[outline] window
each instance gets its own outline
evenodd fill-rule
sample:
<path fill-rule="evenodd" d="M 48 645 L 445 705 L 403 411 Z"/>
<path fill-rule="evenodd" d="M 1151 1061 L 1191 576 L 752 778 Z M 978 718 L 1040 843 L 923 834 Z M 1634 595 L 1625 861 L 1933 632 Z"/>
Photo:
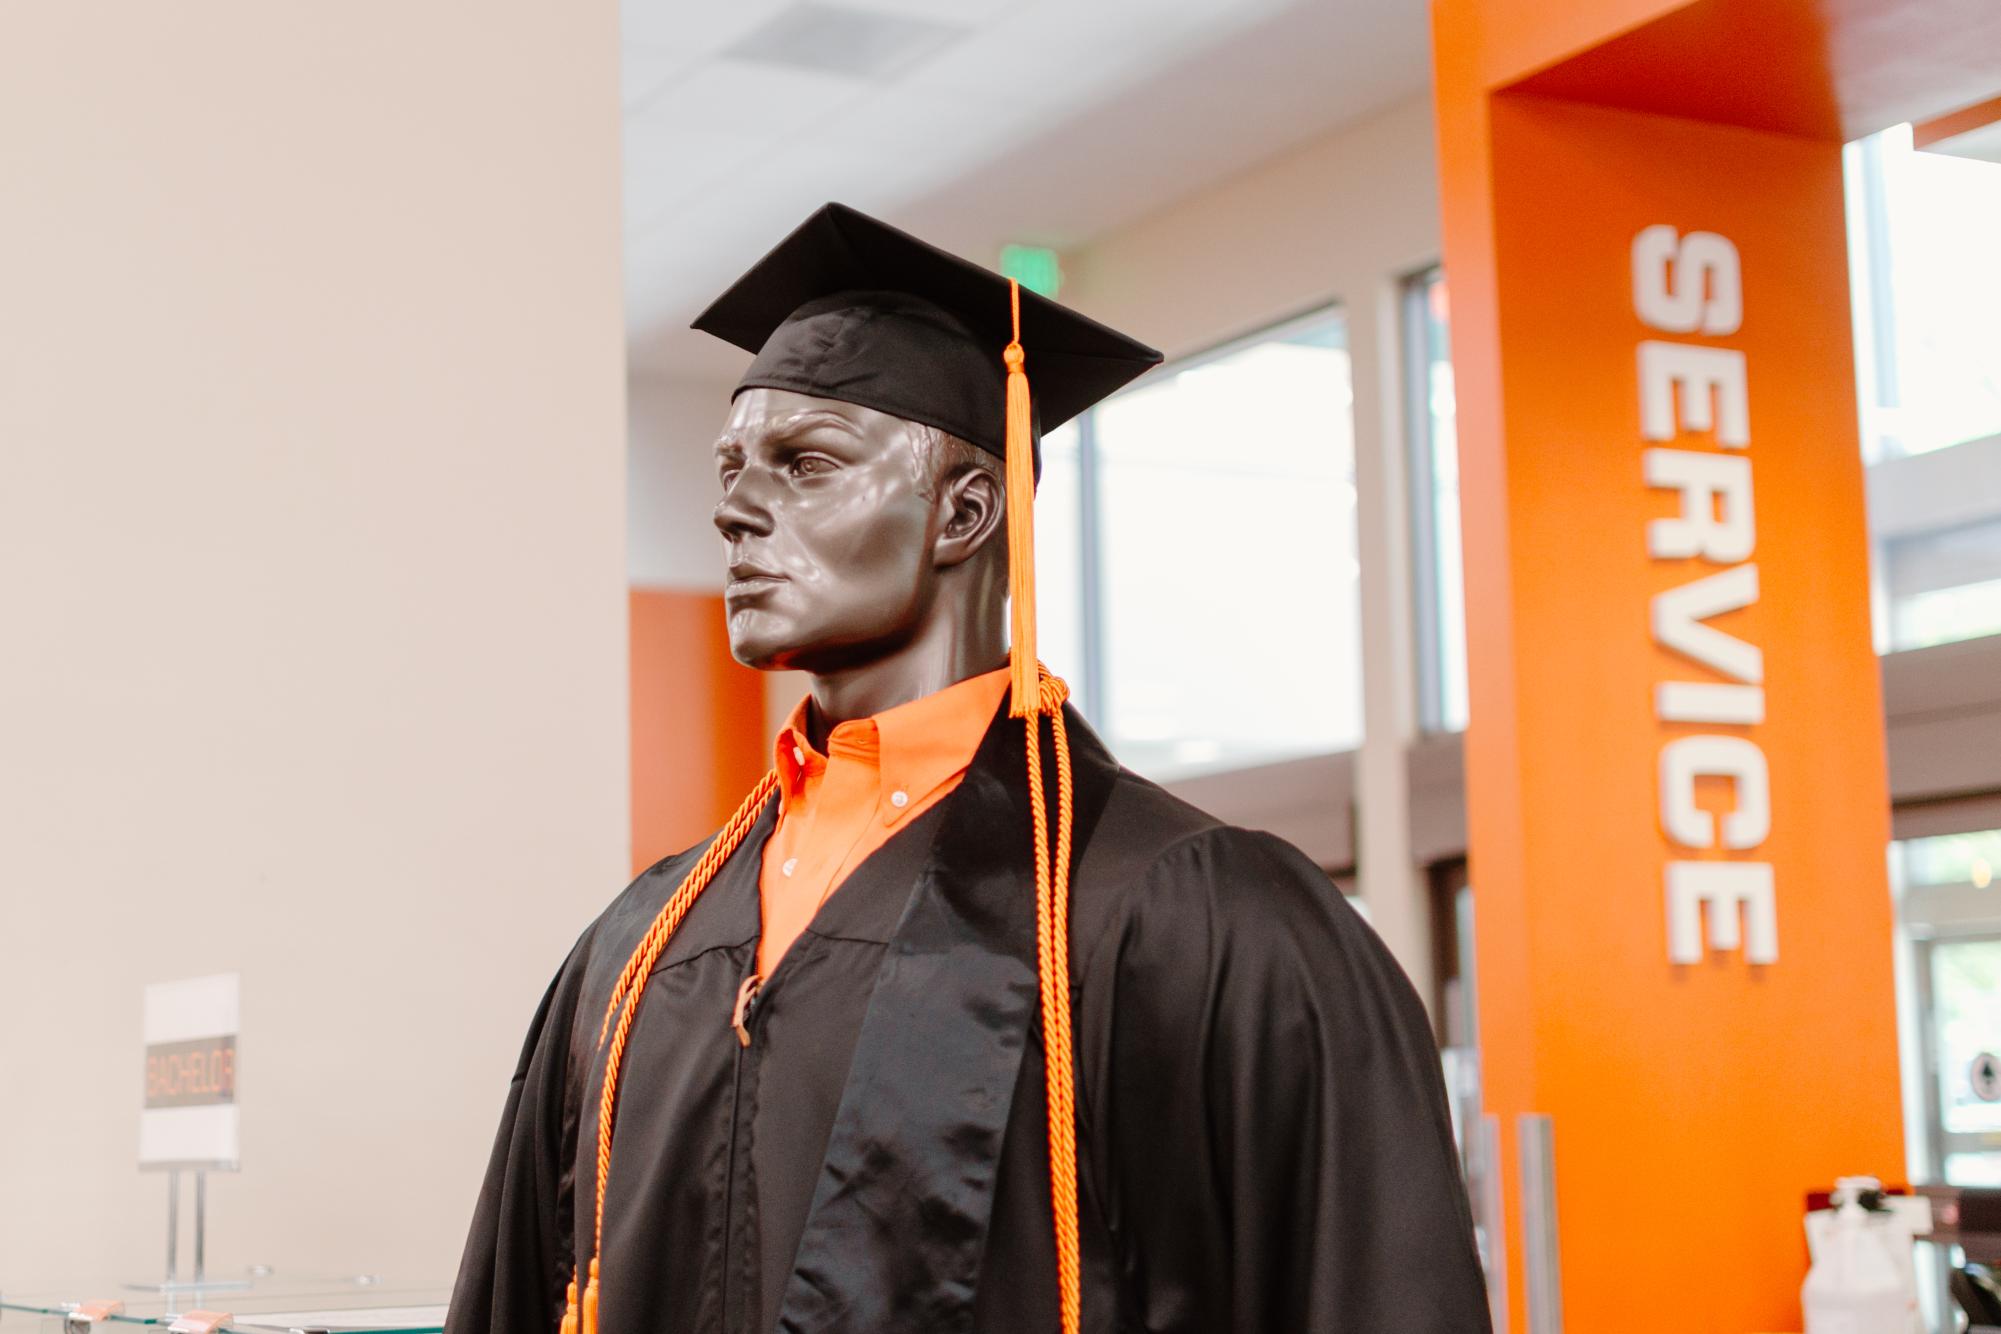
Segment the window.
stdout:
<path fill-rule="evenodd" d="M 1423 730 L 1437 732 L 1463 731 L 1469 714 L 1455 392 L 1448 337 L 1448 294 L 1442 270 L 1435 268 L 1405 280 L 1403 304 L 1405 412 L 1411 482 L 1413 558 L 1419 723 Z"/>
<path fill-rule="evenodd" d="M 1086 537 L 1082 513 L 1080 441 L 1080 424 L 1075 421 L 1045 435 L 1041 441 L 1042 469 L 1035 501 L 1035 544 L 1038 657 L 1067 682 L 1079 711 L 1093 718 L 1093 694 L 1087 662 L 1087 629 L 1083 592 L 1083 547 Z"/>
<path fill-rule="evenodd" d="M 1932 1177 L 1964 1186 L 2001 1186 L 2001 1102 L 1995 1099 L 1994 1067 L 2001 1064 L 2001 910 L 2001 887 L 1994 882 L 2001 865 L 2001 831 L 1990 830 L 1906 840 L 1892 845 L 1891 880 L 1897 904 L 1900 1001 L 1906 1110 L 1912 1129 L 1909 1170 L 1914 1177 Z"/>
<path fill-rule="evenodd" d="M 1047 440 L 1038 529 L 1039 603 L 1045 660 L 1070 680 L 1083 709 L 1126 763 L 1157 780 L 1351 748 L 1360 740 L 1359 582 L 1349 360 L 1340 313 L 1328 310 L 1156 372 Z"/>
<path fill-rule="evenodd" d="M 2001 165 L 1916 150 L 1909 126 L 1900 126 L 1849 146 L 1847 163 L 1859 397 L 1864 455 L 1870 471 L 1870 519 L 1875 552 L 1877 646 L 1892 651 L 2001 633 L 2001 318 L 2001 247 Z"/>

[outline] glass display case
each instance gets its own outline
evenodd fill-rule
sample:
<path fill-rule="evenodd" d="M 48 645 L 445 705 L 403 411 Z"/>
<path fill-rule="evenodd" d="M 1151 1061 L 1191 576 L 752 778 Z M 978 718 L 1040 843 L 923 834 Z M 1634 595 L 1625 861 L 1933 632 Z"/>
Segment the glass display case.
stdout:
<path fill-rule="evenodd" d="M 440 1334 L 448 1291 L 441 1287 L 401 1287 L 367 1277 L 287 1278 L 256 1276 L 247 1283 L 202 1287 L 187 1283 L 165 1290 L 143 1290 L 121 1282 L 56 1284 L 0 1289 L 0 1334 L 141 1334 L 140 1326 L 156 1327 L 159 1334 L 218 1334 L 241 1330 L 247 1334 L 341 1334 L 344 1330 L 377 1334 Z"/>

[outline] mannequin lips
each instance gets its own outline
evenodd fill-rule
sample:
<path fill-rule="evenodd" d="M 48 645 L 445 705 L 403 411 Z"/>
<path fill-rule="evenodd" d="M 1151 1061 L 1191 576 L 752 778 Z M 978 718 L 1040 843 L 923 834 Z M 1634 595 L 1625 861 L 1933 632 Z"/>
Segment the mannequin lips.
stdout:
<path fill-rule="evenodd" d="M 785 581 L 785 576 L 750 562 L 738 562 L 730 565 L 728 570 L 729 578 L 724 590 L 725 599 L 745 597 L 770 590 Z"/>

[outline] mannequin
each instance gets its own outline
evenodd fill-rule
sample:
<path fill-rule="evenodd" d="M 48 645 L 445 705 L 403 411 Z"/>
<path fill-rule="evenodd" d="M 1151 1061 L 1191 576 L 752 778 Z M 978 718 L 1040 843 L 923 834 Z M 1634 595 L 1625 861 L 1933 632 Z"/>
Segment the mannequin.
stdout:
<path fill-rule="evenodd" d="M 587 928 L 553 983 L 524 1045 L 453 1298 L 448 1334 L 631 1334 L 655 1330 L 806 1334 L 1297 1334 L 1314 1331 L 1482 1334 L 1487 1305 L 1427 1017 L 1407 978 L 1318 867 L 1274 836 L 1226 826 L 1120 766 L 1023 647 L 1035 438 L 1158 362 L 1154 351 L 856 212 L 830 204 L 774 249 L 696 322 L 754 354 L 715 445 L 729 640 L 740 662 L 809 673 L 812 691 L 774 741 L 774 768 L 717 837 L 650 868 Z"/>

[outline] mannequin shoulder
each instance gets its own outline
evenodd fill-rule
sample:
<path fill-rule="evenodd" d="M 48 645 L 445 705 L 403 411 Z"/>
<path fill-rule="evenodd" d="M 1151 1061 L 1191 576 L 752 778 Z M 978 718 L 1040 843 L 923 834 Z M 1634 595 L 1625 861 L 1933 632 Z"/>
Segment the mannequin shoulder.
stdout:
<path fill-rule="evenodd" d="M 1335 918 L 1343 929 L 1354 914 L 1324 871 L 1299 850 L 1275 835 L 1229 824 L 1123 768 L 1085 844 L 1078 864 L 1075 906 L 1079 926 L 1089 935 L 1148 918 L 1174 919 L 1178 931 L 1202 922 L 1210 929 L 1284 929 L 1305 919 Z"/>

